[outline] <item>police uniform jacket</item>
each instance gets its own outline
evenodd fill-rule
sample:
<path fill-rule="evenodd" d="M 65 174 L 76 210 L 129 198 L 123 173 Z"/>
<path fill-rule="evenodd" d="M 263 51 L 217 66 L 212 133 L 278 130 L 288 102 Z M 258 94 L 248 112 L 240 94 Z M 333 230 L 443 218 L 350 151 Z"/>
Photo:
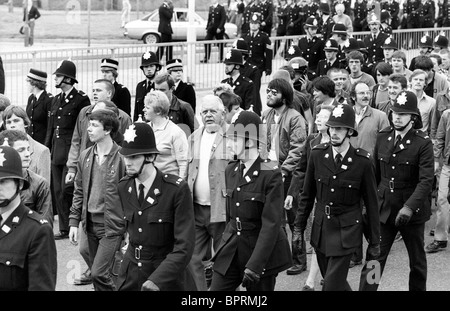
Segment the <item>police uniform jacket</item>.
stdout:
<path fill-rule="evenodd" d="M 173 91 L 173 95 L 174 95 L 181 100 L 185 101 L 185 102 L 189 103 L 194 111 L 195 113 L 196 105 L 196 94 L 193 85 L 189 83 L 183 82 L 185 81 L 180 81 L 176 87 Z"/>
<path fill-rule="evenodd" d="M 315 72 L 317 68 L 319 60 L 325 58 L 324 45 L 324 41 L 320 38 L 316 36 L 310 39 L 306 37 L 300 38 L 298 45 L 302 52 L 302 55 L 308 63 L 308 68 Z"/>
<path fill-rule="evenodd" d="M 323 41 L 324 40 L 328 40 L 332 35 L 332 31 L 335 24 L 334 20 L 333 20 L 332 16 L 329 16 L 325 22 L 324 24 L 323 19 L 320 20 L 320 25 L 319 30 L 320 28 L 320 33 L 319 31 L 317 32 L 322 34 Z"/>
<path fill-rule="evenodd" d="M 399 15 L 400 9 L 399 2 L 398 2 L 395 0 L 393 0 L 392 3 L 389 3 L 388 1 L 381 3 L 381 7 L 382 11 L 384 9 L 388 11 L 390 13 L 391 17 L 391 22 L 392 28 L 397 29 L 399 24 Z"/>
<path fill-rule="evenodd" d="M 53 225 L 53 212 L 51 196 L 50 189 L 50 182 L 41 176 L 30 170 L 26 168 L 26 172 L 23 177 L 29 182 L 30 186 L 26 190 L 21 190 L 20 195 L 22 203 L 30 209 L 38 213 L 43 216 L 43 219 L 46 219 L 50 225 Z"/>
<path fill-rule="evenodd" d="M 216 34 L 217 29 L 221 30 L 222 33 L 226 32 L 225 31 L 225 25 L 227 17 L 225 9 L 222 5 L 218 4 L 217 6 L 210 6 L 209 8 L 209 12 L 207 21 L 207 25 L 206 29 L 208 34 L 215 36 Z"/>
<path fill-rule="evenodd" d="M 269 34 L 271 34 L 273 22 L 273 11 L 274 11 L 272 2 L 271 0 L 267 0 L 261 3 L 260 4 L 260 12 L 266 25 L 265 26 L 261 26 L 261 30 Z"/>
<path fill-rule="evenodd" d="M 0 59 L 0 93 L 3 94 L 5 93 L 5 77 L 3 63 L 1 56 Z"/>
<path fill-rule="evenodd" d="M 424 223 L 429 220 L 431 215 L 430 202 L 429 198 L 433 181 L 434 173 L 434 164 L 433 145 L 430 138 L 425 133 L 420 130 L 411 129 L 404 137 L 399 145 L 394 150 L 395 135 L 395 131 L 393 127 L 387 127 L 381 131 L 378 135 L 374 153 L 374 157 L 376 161 L 376 174 L 378 186 L 378 197 L 381 223 L 385 223 L 394 224 L 395 218 L 402 207 L 407 206 L 414 212 L 410 220 L 409 224 L 417 224 Z"/>
<path fill-rule="evenodd" d="M 27 102 L 26 111 L 31 123 L 26 132 L 34 139 L 40 143 L 44 145 L 47 130 L 48 120 L 50 115 L 53 96 L 52 94 L 48 93 L 44 90 L 36 101 L 34 95 L 30 95 Z"/>
<path fill-rule="evenodd" d="M 215 272 L 225 275 L 235 255 L 238 256 L 238 261 L 248 268 L 262 276 L 276 274 L 292 266 L 292 257 L 287 237 L 282 228 L 281 223 L 283 212 L 283 184 L 280 170 L 275 162 L 264 162 L 259 156 L 243 177 L 239 169 L 240 161 L 232 161 L 225 170 L 227 203 L 227 224 L 217 251 L 213 258 Z"/>
<path fill-rule="evenodd" d="M 288 16 L 289 6 L 284 6 L 286 7 L 279 7 L 277 13 L 278 21 L 278 25 L 276 35 L 278 36 L 282 36 L 286 35 L 287 26 L 288 22 Z"/>
<path fill-rule="evenodd" d="M 117 283 L 118 290 L 140 290 L 143 283 L 148 279 L 157 285 L 162 291 L 173 290 L 183 290 L 183 274 L 192 256 L 195 242 L 195 225 L 192 198 L 187 182 L 177 176 L 163 173 L 155 168 L 157 171 L 155 179 L 145 198 L 142 206 L 139 205 L 135 179 L 125 176 L 119 183 L 119 193 L 126 220 L 127 231 L 129 235 L 129 244 L 122 263 Z"/>
<path fill-rule="evenodd" d="M 67 97 L 63 99 L 63 92 L 54 97 L 46 136 L 45 145 L 51 150 L 52 164 L 57 165 L 65 165 L 66 163 L 71 143 L 70 144 L 78 115 L 82 108 L 90 105 L 89 97 L 81 91 L 73 88 Z"/>
<path fill-rule="evenodd" d="M 255 65 L 260 71 L 264 71 L 268 69 L 272 71 L 272 60 L 273 54 L 272 52 L 271 41 L 266 32 L 259 31 L 253 39 L 249 31 L 243 38 L 247 43 L 249 47 L 250 52 L 250 56 L 247 60 L 250 64 Z"/>
<path fill-rule="evenodd" d="M 183 124 L 186 126 L 188 126 L 190 131 L 189 134 L 194 132 L 195 126 L 195 114 L 190 104 L 186 102 L 181 100 L 174 95 L 172 95 L 172 99 L 170 104 L 171 104 L 169 109 L 168 118 L 174 123 L 179 125 Z M 188 129 L 181 127 L 186 132 Z"/>
<path fill-rule="evenodd" d="M 421 1 L 419 0 L 407 0 L 403 3 L 404 7 L 404 11 L 403 12 L 407 14 L 407 19 L 408 23 L 417 18 L 418 18 L 418 11 L 420 4 Z"/>
<path fill-rule="evenodd" d="M 21 203 L 12 213 L 0 228 L 0 291 L 54 291 L 56 286 L 57 270 L 57 255 L 52 226 L 37 213 L 32 211 Z"/>
<path fill-rule="evenodd" d="M 140 113 L 142 117 L 143 118 L 144 118 L 143 109 L 145 105 L 144 104 L 144 99 L 148 92 L 149 92 L 155 88 L 154 83 L 153 81 L 148 81 L 150 80 L 146 79 L 137 84 L 136 89 L 135 102 L 134 111 L 134 115 L 132 120 L 133 122 L 137 120 L 139 116 Z"/>
<path fill-rule="evenodd" d="M 324 59 L 323 59 L 318 62 L 316 74 L 318 76 L 326 76 L 329 69 L 334 68 L 341 68 L 341 62 L 336 58 L 333 63 L 331 63 L 330 67 L 328 64 L 328 60 Z"/>
<path fill-rule="evenodd" d="M 420 27 L 423 28 L 434 27 L 434 17 L 435 13 L 434 2 L 433 3 L 430 1 L 426 1 L 424 4 L 421 0 L 418 11 L 420 22 Z"/>
<path fill-rule="evenodd" d="M 295 226 L 302 230 L 306 228 L 307 221 L 317 198 L 311 234 L 311 245 L 326 256 L 343 256 L 353 253 L 355 248 L 362 247 L 363 225 L 362 207 L 361 202 L 363 201 L 366 208 L 367 218 L 367 227 L 363 229 L 368 233 L 367 237 L 370 244 L 379 244 L 380 240 L 378 205 L 376 189 L 375 170 L 372 157 L 367 151 L 350 146 L 342 161 L 341 167 L 336 168 L 331 144 L 325 143 L 314 147 L 308 160 L 306 174 L 295 221 Z"/>
<path fill-rule="evenodd" d="M 223 123 L 223 127 L 220 127 L 218 131 L 210 152 L 210 157 L 208 169 L 209 173 L 210 197 L 211 202 L 210 211 L 210 222 L 226 222 L 226 204 L 225 169 L 231 159 L 226 148 L 226 136 L 225 136 L 227 125 Z M 194 188 L 195 182 L 198 176 L 200 153 L 208 151 L 201 150 L 201 138 L 206 128 L 202 127 L 189 136 L 188 141 L 189 146 L 188 165 L 188 183 L 194 200 Z"/>
<path fill-rule="evenodd" d="M 354 16 L 353 24 L 354 28 L 356 27 L 364 28 L 367 24 L 367 19 L 366 21 L 367 13 L 367 1 L 364 1 L 360 3 L 357 1 L 355 1 L 354 6 L 353 12 Z"/>
<path fill-rule="evenodd" d="M 389 35 L 380 31 L 378 35 L 376 36 L 375 40 L 373 39 L 372 34 L 367 35 L 364 39 L 364 43 L 366 46 L 368 51 L 368 55 L 367 62 L 375 64 L 376 63 L 383 60 L 384 58 L 383 49 L 381 48 L 384 44 L 385 40 L 389 37 Z"/>
<path fill-rule="evenodd" d="M 250 105 L 255 105 L 254 94 L 254 85 L 253 81 L 246 77 L 240 74 L 237 79 L 233 82 L 232 77 L 228 78 L 221 81 L 221 83 L 227 83 L 232 87 L 235 94 L 240 96 L 242 100 L 242 104 L 241 108 L 247 111 L 250 107 Z M 258 109 L 260 114 L 261 108 L 259 107 L 254 107 L 254 111 Z"/>
<path fill-rule="evenodd" d="M 159 22 L 158 31 L 162 34 L 170 35 L 174 33 L 173 32 L 171 25 L 171 21 L 173 13 L 173 8 L 172 8 L 167 4 L 169 3 L 164 2 L 159 8 Z"/>
<path fill-rule="evenodd" d="M 115 103 L 118 108 L 122 110 L 130 116 L 131 116 L 131 95 L 128 89 L 124 86 L 116 81 L 114 83 L 115 92 L 113 98 L 110 100 Z"/>
<path fill-rule="evenodd" d="M 260 82 L 261 80 L 261 74 L 256 66 L 251 64 L 246 61 L 239 69 L 241 74 L 242 75 L 253 81 L 255 84 L 257 80 L 258 78 Z"/>

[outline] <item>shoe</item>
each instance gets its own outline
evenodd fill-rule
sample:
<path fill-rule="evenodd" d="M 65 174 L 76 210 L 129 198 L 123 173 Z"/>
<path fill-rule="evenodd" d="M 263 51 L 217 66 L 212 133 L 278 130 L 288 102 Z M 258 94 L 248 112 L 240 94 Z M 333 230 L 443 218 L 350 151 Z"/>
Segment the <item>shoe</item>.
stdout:
<path fill-rule="evenodd" d="M 302 287 L 301 291 L 315 291 L 314 288 L 309 286 L 305 284 L 303 288 Z"/>
<path fill-rule="evenodd" d="M 74 279 L 74 285 L 88 285 L 93 283 L 90 268 L 83 273 L 79 279 Z"/>
<path fill-rule="evenodd" d="M 358 261 L 355 261 L 351 260 L 350 263 L 349 268 L 352 268 L 358 265 L 361 265 L 362 264 L 362 260 Z"/>
<path fill-rule="evenodd" d="M 199 63 L 208 63 L 208 60 L 204 59 L 199 61 L 201 62 Z"/>
<path fill-rule="evenodd" d="M 67 239 L 69 238 L 69 234 L 66 232 L 58 232 L 60 233 L 56 233 L 54 236 L 54 239 L 57 240 Z"/>
<path fill-rule="evenodd" d="M 430 236 L 434 236 L 435 232 L 434 228 L 433 230 L 432 228 L 429 233 Z"/>
<path fill-rule="evenodd" d="M 436 241 L 436 240 L 434 241 L 425 247 L 427 248 L 425 249 L 426 253 L 433 253 L 441 251 L 446 249 L 447 245 L 447 241 Z"/>
<path fill-rule="evenodd" d="M 394 242 L 398 242 L 402 240 L 402 237 L 400 232 L 398 232 L 394 240 Z"/>
<path fill-rule="evenodd" d="M 289 275 L 297 275 L 303 272 L 304 271 L 306 271 L 306 265 L 293 265 L 293 266 L 288 269 L 287 269 L 286 273 Z"/>

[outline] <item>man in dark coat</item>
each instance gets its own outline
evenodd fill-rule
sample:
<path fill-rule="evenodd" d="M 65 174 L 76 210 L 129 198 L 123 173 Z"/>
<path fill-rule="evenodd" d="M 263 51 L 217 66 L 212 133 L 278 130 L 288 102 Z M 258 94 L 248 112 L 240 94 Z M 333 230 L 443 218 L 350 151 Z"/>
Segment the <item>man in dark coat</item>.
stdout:
<path fill-rule="evenodd" d="M 163 2 L 159 8 L 159 23 L 158 30 L 161 34 L 161 43 L 168 42 L 172 42 L 172 36 L 173 32 L 171 22 L 174 7 L 173 6 L 172 0 L 168 0 Z M 173 46 L 167 46 L 166 55 L 166 61 L 172 59 Z M 158 50 L 157 54 L 160 61 L 164 53 L 164 48 L 162 45 Z"/>
<path fill-rule="evenodd" d="M 2 58 L 0 56 L 0 94 L 4 94 L 5 92 L 5 76 L 3 64 Z"/>
<path fill-rule="evenodd" d="M 191 83 L 183 81 L 183 64 L 181 59 L 170 59 L 166 64 L 166 68 L 167 72 L 171 75 L 174 80 L 175 84 L 173 94 L 178 98 L 189 103 L 192 107 L 195 113 L 196 105 L 196 95 L 194 87 Z"/>
<path fill-rule="evenodd" d="M 360 148 L 356 149 L 350 144 L 350 137 L 359 135 L 355 129 L 355 113 L 352 107 L 346 104 L 338 104 L 334 109 L 326 125 L 329 127 L 330 143 L 321 144 L 314 147 L 311 152 L 308 163 L 303 189 L 295 221 L 293 243 L 301 249 L 303 245 L 302 241 L 308 218 L 315 204 L 314 220 L 311 235 L 311 244 L 315 249 L 320 270 L 324 280 L 323 291 L 352 290 L 346 280 L 352 255 L 358 247 L 362 247 L 363 228 L 368 231 L 366 237 L 369 244 L 367 253 L 367 260 L 376 259 L 380 253 L 379 220 L 376 187 L 375 170 L 371 156 L 368 152 Z M 362 200 L 366 208 L 367 224 L 363 226 L 363 215 Z"/>
<path fill-rule="evenodd" d="M 214 38 L 218 40 L 224 40 L 225 26 L 227 15 L 225 9 L 222 5 L 220 5 L 218 0 L 211 0 L 212 4 L 209 8 L 208 18 L 207 23 L 205 40 L 213 40 Z M 202 63 L 206 63 L 209 61 L 211 52 L 211 44 L 205 44 L 205 55 L 203 60 L 201 60 Z M 223 54 L 224 44 L 219 42 L 219 57 L 218 61 L 221 62 L 223 61 Z"/>
<path fill-rule="evenodd" d="M 392 125 L 378 133 L 374 154 L 378 192 L 380 225 L 381 253 L 376 265 L 369 262 L 362 268 L 360 282 L 360 290 L 369 291 L 377 290 L 382 276 L 389 253 L 398 232 L 400 232 L 405 244 L 408 253 L 410 270 L 408 283 L 410 291 L 426 291 L 427 261 L 424 246 L 424 236 L 425 224 L 431 217 L 431 193 L 434 175 L 434 157 L 432 140 L 421 130 L 422 126 L 421 115 L 417 105 L 417 99 L 414 93 L 407 91 L 402 91 L 396 99 L 389 114 L 389 118 Z M 380 278 L 376 280 L 373 278 L 374 272 Z"/>

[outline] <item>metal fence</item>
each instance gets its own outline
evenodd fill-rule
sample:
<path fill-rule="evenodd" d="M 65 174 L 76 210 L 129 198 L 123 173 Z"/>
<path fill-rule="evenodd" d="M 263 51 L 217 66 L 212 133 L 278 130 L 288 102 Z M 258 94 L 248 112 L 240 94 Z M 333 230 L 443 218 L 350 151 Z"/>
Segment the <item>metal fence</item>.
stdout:
<path fill-rule="evenodd" d="M 160 46 L 167 46 L 162 44 L 149 45 L 141 44 L 125 45 L 105 46 L 65 49 L 34 50 L 2 53 L 6 79 L 6 88 L 5 95 L 12 99 L 13 104 L 24 106 L 29 95 L 25 78 L 30 68 L 35 68 L 47 72 L 49 76 L 47 90 L 54 94 L 58 92 L 54 87 L 52 75 L 61 60 L 70 58 L 77 65 L 77 79 L 79 83 L 76 87 L 90 96 L 93 82 L 101 77 L 100 64 L 101 59 L 107 57 L 114 57 L 120 62 L 118 81 L 128 87 L 134 97 L 136 84 L 145 78 L 140 70 L 141 56 L 147 49 L 155 51 Z M 231 47 L 233 40 L 224 40 L 220 41 L 200 41 L 192 43 L 178 42 L 167 44 L 173 46 L 173 57 L 182 59 L 185 66 L 185 80 L 193 83 L 197 91 L 203 91 L 211 89 L 226 77 L 223 63 L 219 63 L 218 43 L 225 43 L 225 51 Z M 418 54 L 417 50 L 420 39 L 425 33 L 434 38 L 442 31 L 450 38 L 450 28 L 442 28 L 440 29 L 428 29 L 398 30 L 393 32 L 393 37 L 407 56 L 408 63 L 412 58 Z M 199 63 L 204 56 L 204 43 L 212 43 L 212 50 L 210 62 L 206 64 Z M 272 37 L 272 44 L 279 40 L 282 48 L 284 42 L 299 40 L 300 36 Z M 286 62 L 279 50 L 273 61 L 273 70 L 282 66 Z M 369 32 L 353 33 L 354 38 L 363 38 Z M 195 56 L 188 58 L 187 50 L 194 47 Z M 268 82 L 271 77 L 263 76 L 263 84 Z M 164 66 L 164 57 L 162 62 Z"/>

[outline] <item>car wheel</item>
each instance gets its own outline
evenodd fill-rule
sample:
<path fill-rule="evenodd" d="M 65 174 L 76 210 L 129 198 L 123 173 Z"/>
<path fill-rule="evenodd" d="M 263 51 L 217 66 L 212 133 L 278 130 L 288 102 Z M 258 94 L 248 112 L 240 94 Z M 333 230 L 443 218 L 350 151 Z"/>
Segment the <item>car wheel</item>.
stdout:
<path fill-rule="evenodd" d="M 142 39 L 144 43 L 149 44 L 153 44 L 158 43 L 160 42 L 160 38 L 159 35 L 152 33 L 144 35 L 143 39 Z"/>

